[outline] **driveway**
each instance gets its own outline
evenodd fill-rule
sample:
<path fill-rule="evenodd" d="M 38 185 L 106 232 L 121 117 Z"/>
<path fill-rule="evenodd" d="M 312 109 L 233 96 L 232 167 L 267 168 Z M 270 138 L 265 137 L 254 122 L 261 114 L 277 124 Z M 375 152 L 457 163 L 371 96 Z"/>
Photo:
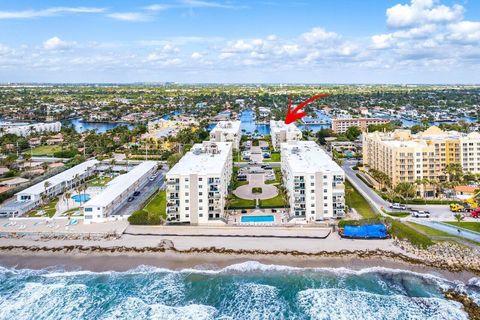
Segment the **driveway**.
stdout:
<path fill-rule="evenodd" d="M 259 162 L 263 162 L 263 154 L 261 149 L 260 146 L 252 146 L 251 149 L 251 160 L 254 161 Z"/>
<path fill-rule="evenodd" d="M 163 172 L 159 172 L 157 178 L 153 182 L 149 181 L 139 190 L 141 195 L 134 197 L 134 201 L 130 202 L 125 201 L 124 205 L 119 208 L 113 215 L 131 215 L 135 211 L 140 209 L 144 203 L 152 194 L 155 190 L 163 188 L 164 178 Z"/>
<path fill-rule="evenodd" d="M 238 197 L 244 199 L 248 199 L 252 200 L 257 199 L 269 199 L 274 197 L 278 195 L 278 191 L 276 187 L 270 184 L 264 184 L 264 174 L 249 174 L 248 177 L 249 184 L 241 186 L 234 190 L 233 193 Z M 258 187 L 262 188 L 262 193 L 252 193 L 252 187 Z"/>

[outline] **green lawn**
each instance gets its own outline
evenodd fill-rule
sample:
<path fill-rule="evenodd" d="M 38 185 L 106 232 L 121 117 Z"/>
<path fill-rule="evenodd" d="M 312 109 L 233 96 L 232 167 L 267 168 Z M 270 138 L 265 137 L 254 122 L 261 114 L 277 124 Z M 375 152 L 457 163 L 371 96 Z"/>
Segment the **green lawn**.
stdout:
<path fill-rule="evenodd" d="M 393 236 L 398 238 L 407 240 L 414 245 L 418 247 L 425 248 L 434 244 L 434 242 L 426 235 L 421 233 L 420 229 L 416 229 L 416 224 L 415 228 L 411 225 L 406 224 L 392 219 L 388 219 L 391 225 L 389 232 Z"/>
<path fill-rule="evenodd" d="M 101 177 L 97 177 L 93 179 L 88 181 L 87 184 L 90 187 L 102 187 L 112 180 L 112 178 L 107 176 L 103 176 Z"/>
<path fill-rule="evenodd" d="M 363 197 L 350 183 L 349 181 L 345 181 L 345 193 L 346 205 L 351 208 L 355 208 L 358 213 L 364 218 L 368 219 L 370 218 L 374 218 L 377 216 L 366 200 Z"/>
<path fill-rule="evenodd" d="M 166 192 L 167 191 L 163 190 L 158 192 L 152 200 L 145 206 L 143 210 L 146 210 L 149 214 L 150 215 L 159 215 L 161 218 L 166 219 Z"/>
<path fill-rule="evenodd" d="M 410 226 L 416 230 L 429 236 L 449 237 L 453 236 L 452 235 L 446 232 L 439 230 L 426 226 L 417 223 L 411 222 L 404 223 Z"/>
<path fill-rule="evenodd" d="M 264 159 L 264 162 L 280 162 L 281 160 L 280 152 L 271 152 L 271 158 L 269 159 Z"/>
<path fill-rule="evenodd" d="M 281 169 L 276 167 L 274 168 L 273 168 L 275 176 L 275 180 L 269 180 L 265 181 L 266 184 L 281 183 L 282 183 L 282 176 Z"/>
<path fill-rule="evenodd" d="M 46 214 L 42 216 L 54 217 L 56 211 L 55 207 L 58 202 L 59 202 L 59 198 L 56 198 L 54 199 L 44 206 L 39 208 L 39 209 L 33 211 L 28 214 L 29 217 L 39 217 L 41 216 L 36 213 L 40 210 L 43 210 L 45 213 Z"/>
<path fill-rule="evenodd" d="M 463 228 L 471 230 L 476 232 L 480 232 L 480 222 L 446 222 L 449 224 Z"/>
<path fill-rule="evenodd" d="M 383 211 L 387 214 L 394 217 L 399 217 L 401 218 L 406 217 L 410 215 L 410 213 L 406 212 L 391 212 Z"/>
<path fill-rule="evenodd" d="M 261 208 L 278 207 L 283 207 L 287 205 L 282 196 L 280 194 L 276 196 L 276 197 L 268 199 L 262 200 L 260 200 L 260 206 Z"/>
<path fill-rule="evenodd" d="M 416 230 L 428 236 L 446 237 L 458 239 L 462 241 L 469 242 L 478 246 L 480 243 L 475 241 L 470 240 L 462 237 L 450 234 L 446 232 L 442 231 L 422 225 L 412 222 L 408 222 L 409 225 Z M 456 222 L 453 222 L 449 224 L 455 225 L 458 223 Z M 477 222 L 464 222 L 467 223 L 473 223 L 475 224 Z"/>
<path fill-rule="evenodd" d="M 161 190 L 146 204 L 144 208 L 136 211 L 130 216 L 128 220 L 131 224 L 138 225 L 156 225 L 161 224 L 161 221 L 166 219 L 166 190 Z"/>
<path fill-rule="evenodd" d="M 40 146 L 36 147 L 31 150 L 31 154 L 34 156 L 51 155 L 52 155 L 56 152 L 61 151 L 61 147 L 59 146 L 51 145 L 53 146 L 45 145 L 44 146 Z M 25 152 L 28 153 L 30 153 L 30 151 Z"/>
<path fill-rule="evenodd" d="M 254 208 L 255 206 L 255 200 L 242 199 L 232 194 L 228 202 L 227 208 L 231 209 L 244 208 Z"/>

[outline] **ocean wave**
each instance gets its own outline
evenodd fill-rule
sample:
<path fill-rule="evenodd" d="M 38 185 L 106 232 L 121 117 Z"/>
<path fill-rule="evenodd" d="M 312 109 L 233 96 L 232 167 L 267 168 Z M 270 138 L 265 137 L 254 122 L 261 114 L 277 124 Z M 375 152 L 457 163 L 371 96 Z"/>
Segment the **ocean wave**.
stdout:
<path fill-rule="evenodd" d="M 311 319 L 410 319 L 417 319 L 442 320 L 446 319 L 455 320 L 468 320 L 468 315 L 463 311 L 463 307 L 459 303 L 438 298 L 428 298 L 408 297 L 400 295 L 380 295 L 374 293 L 341 289 L 308 289 L 297 293 L 297 302 L 301 310 Z"/>
<path fill-rule="evenodd" d="M 127 297 L 123 302 L 118 305 L 116 305 L 106 312 L 106 314 L 99 318 L 104 320 L 117 319 L 164 319 L 169 320 L 171 319 L 200 320 L 214 319 L 216 314 L 218 313 L 217 309 L 211 306 L 196 304 L 192 304 L 185 306 L 169 306 L 162 304 L 147 304 L 142 299 L 133 297 Z"/>
<path fill-rule="evenodd" d="M 359 276 L 370 274 L 397 274 L 409 275 L 438 282 L 440 284 L 449 284 L 443 289 L 462 284 L 457 281 L 450 281 L 435 274 L 415 272 L 410 270 L 381 267 L 370 267 L 357 270 L 343 267 L 338 268 L 326 267 L 297 267 L 284 265 L 270 264 L 264 264 L 257 261 L 246 261 L 244 262 L 231 265 L 221 268 L 212 268 L 208 269 L 202 268 L 188 268 L 177 270 L 145 265 L 141 265 L 135 268 L 125 271 L 104 271 L 98 272 L 86 270 L 65 270 L 58 267 L 53 267 L 39 270 L 10 268 L 0 267 L 0 275 L 9 273 L 18 275 L 22 274 L 27 275 L 40 275 L 49 278 L 106 275 L 127 275 L 144 274 L 167 273 L 196 274 L 214 275 L 219 274 L 250 273 L 270 273 L 274 272 L 281 273 L 293 273 L 314 272 L 329 273 L 340 276 L 347 275 Z M 469 282 L 470 285 L 480 286 L 480 278 L 472 278 Z"/>

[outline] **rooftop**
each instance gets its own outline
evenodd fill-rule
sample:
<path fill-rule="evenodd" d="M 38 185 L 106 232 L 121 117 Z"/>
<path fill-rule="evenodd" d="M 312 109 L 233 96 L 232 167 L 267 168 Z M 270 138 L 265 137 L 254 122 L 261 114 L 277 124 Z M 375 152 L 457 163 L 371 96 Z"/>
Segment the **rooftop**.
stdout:
<path fill-rule="evenodd" d="M 16 194 L 41 194 L 45 189 L 45 182 L 49 182 L 51 188 L 66 181 L 72 180 L 77 174 L 81 174 L 85 172 L 90 168 L 97 165 L 100 161 L 93 159 L 84 162 L 80 164 L 62 172 L 54 176 L 36 184 Z"/>
<path fill-rule="evenodd" d="M 199 173 L 197 174 L 220 174 L 228 158 L 229 152 L 232 148 L 232 143 L 228 142 L 212 142 L 206 141 L 200 144 L 195 144 L 189 152 L 185 154 L 182 158 L 168 173 L 168 175 L 182 175 Z"/>
<path fill-rule="evenodd" d="M 211 131 L 213 133 L 217 131 L 225 132 L 230 133 L 236 133 L 240 132 L 241 121 L 219 121 L 217 124 Z"/>
<path fill-rule="evenodd" d="M 282 161 L 286 161 L 294 172 L 334 172 L 343 173 L 343 169 L 326 154 L 324 150 L 319 147 L 314 141 L 290 141 L 281 144 L 282 154 Z"/>
<path fill-rule="evenodd" d="M 156 161 L 145 161 L 138 165 L 132 169 L 127 173 L 120 175 L 108 183 L 108 185 L 102 192 L 95 196 L 84 204 L 83 207 L 104 207 L 108 205 L 112 202 L 127 189 L 134 183 L 143 175 L 151 169 L 156 166 Z"/>
<path fill-rule="evenodd" d="M 291 132 L 297 132 L 301 133 L 301 131 L 295 124 L 291 123 L 292 124 L 287 124 L 283 121 L 279 121 L 271 120 L 270 123 L 270 130 L 273 132 L 284 130 Z"/>

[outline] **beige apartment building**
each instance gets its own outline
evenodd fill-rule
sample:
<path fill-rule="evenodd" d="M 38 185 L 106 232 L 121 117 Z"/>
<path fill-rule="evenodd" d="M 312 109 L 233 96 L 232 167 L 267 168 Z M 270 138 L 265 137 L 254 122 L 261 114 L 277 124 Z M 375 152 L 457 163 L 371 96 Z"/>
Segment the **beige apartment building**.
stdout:
<path fill-rule="evenodd" d="M 414 182 L 425 179 L 440 181 L 444 181 L 448 178 L 444 168 L 449 164 L 461 164 L 464 172 L 480 173 L 480 133 L 465 134 L 454 131 L 443 131 L 434 125 L 425 131 L 413 135 L 410 130 L 396 130 L 392 132 L 376 132 L 363 134 L 363 163 L 371 168 L 381 171 L 389 176 L 393 186 L 401 182 Z M 418 186 L 418 195 L 428 197 L 435 196 L 432 187 L 425 186 Z"/>
<path fill-rule="evenodd" d="M 333 118 L 331 122 L 332 130 L 337 133 L 342 133 L 346 132 L 348 128 L 355 126 L 360 128 L 362 131 L 366 131 L 369 125 L 378 124 L 385 124 L 391 121 L 387 119 L 377 118 Z"/>

